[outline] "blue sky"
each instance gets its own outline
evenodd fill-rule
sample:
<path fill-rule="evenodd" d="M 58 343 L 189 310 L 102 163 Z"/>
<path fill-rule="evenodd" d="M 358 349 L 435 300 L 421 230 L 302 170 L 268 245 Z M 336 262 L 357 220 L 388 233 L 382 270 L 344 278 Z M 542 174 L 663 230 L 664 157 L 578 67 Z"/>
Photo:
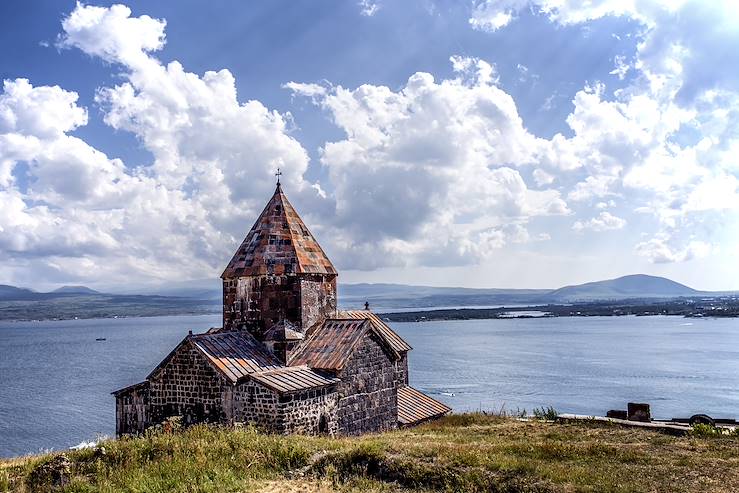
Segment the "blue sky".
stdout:
<path fill-rule="evenodd" d="M 272 191 L 274 167 L 283 167 L 285 190 L 340 270 L 343 282 L 392 282 L 483 287 L 550 287 L 640 272 L 664 275 L 702 289 L 739 289 L 737 214 L 739 207 L 739 79 L 732 68 L 739 59 L 739 22 L 732 2 L 640 2 L 637 8 L 610 0 L 584 2 L 572 0 L 386 1 L 316 2 L 145 2 L 78 4 L 71 2 L 4 2 L 0 7 L 0 77 L 5 81 L 0 106 L 0 282 L 44 287 L 77 282 L 99 287 L 135 286 L 177 280 L 217 277 Z"/>

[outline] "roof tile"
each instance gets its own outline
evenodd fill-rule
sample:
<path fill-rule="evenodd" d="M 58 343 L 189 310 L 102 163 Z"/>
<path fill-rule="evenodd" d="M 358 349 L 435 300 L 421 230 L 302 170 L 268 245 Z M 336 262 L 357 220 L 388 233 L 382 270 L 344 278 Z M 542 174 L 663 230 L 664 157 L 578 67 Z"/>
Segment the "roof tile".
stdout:
<path fill-rule="evenodd" d="M 303 222 L 278 185 L 274 194 L 234 255 L 221 277 L 225 279 L 239 277 L 269 274 L 279 275 L 293 273 L 306 273 L 330 275 L 336 275 L 337 271 Z"/>

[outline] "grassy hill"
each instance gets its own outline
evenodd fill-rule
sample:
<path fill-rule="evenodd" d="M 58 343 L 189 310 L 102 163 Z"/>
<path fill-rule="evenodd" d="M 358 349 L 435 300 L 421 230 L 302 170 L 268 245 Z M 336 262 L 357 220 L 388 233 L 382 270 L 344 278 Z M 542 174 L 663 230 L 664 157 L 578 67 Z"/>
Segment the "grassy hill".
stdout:
<path fill-rule="evenodd" d="M 105 442 L 95 449 L 0 461 L 0 491 L 129 492 L 277 492 L 386 491 L 551 492 L 739 492 L 739 436 L 699 436 L 673 437 L 652 432 L 593 423 L 569 424 L 535 421 L 523 422 L 508 418 L 479 415 L 454 415 L 418 428 L 352 438 L 333 439 L 317 437 L 265 435 L 249 428 L 231 430 L 200 425 L 178 433 L 157 432 L 141 438 Z M 69 479 L 65 485 L 53 487 L 55 472 L 61 470 Z"/>

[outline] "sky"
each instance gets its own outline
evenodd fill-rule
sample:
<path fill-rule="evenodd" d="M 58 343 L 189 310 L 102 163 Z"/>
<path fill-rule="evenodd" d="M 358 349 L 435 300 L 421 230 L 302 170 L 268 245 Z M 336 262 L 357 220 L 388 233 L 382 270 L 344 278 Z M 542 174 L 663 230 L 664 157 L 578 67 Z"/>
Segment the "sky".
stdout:
<path fill-rule="evenodd" d="M 52 0 L 0 2 L 0 283 L 45 289 L 72 284 L 115 290 L 218 277 L 273 192 L 278 167 L 284 190 L 339 271 L 341 283 L 380 282 L 441 286 L 547 288 L 639 273 L 664 276 L 704 290 L 739 290 L 739 34 L 739 4 L 732 1 L 633 0 L 325 0 L 87 3 Z"/>

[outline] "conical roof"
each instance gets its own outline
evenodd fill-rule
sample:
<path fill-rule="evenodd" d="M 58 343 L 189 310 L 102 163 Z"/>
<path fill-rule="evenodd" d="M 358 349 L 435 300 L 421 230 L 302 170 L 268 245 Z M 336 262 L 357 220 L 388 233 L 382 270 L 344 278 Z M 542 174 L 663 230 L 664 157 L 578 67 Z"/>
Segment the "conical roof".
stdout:
<path fill-rule="evenodd" d="M 221 276 L 223 279 L 270 274 L 279 275 L 294 273 L 299 274 L 317 274 L 336 275 L 337 272 L 332 264 L 290 203 L 278 183 L 274 194 L 238 249 Z"/>

